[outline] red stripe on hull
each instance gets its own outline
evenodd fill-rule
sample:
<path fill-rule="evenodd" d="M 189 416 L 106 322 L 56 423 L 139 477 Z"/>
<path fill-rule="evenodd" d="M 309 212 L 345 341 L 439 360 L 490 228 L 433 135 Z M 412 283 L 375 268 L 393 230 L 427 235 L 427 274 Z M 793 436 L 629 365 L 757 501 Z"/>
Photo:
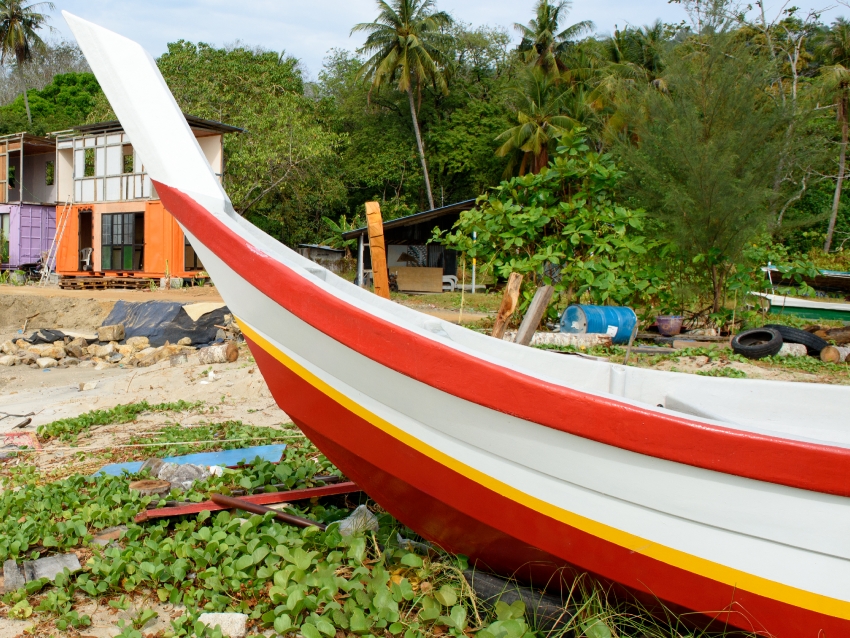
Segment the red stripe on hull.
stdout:
<path fill-rule="evenodd" d="M 828 638 L 850 634 L 850 623 L 735 588 L 639 554 L 552 519 L 488 489 L 397 440 L 327 397 L 254 343 L 248 343 L 276 401 L 319 448 L 347 476 L 402 523 L 450 551 L 462 553 L 500 573 L 532 577 L 537 584 L 550 582 L 563 567 L 590 573 L 605 582 L 620 584 L 648 605 L 660 599 L 672 609 L 711 611 L 706 615 L 742 629 L 761 631 L 783 638 Z"/>
<path fill-rule="evenodd" d="M 850 496 L 850 449 L 815 444 L 705 424 L 542 381 L 460 351 L 376 317 L 332 295 L 252 246 L 190 197 L 157 181 L 156 188 L 168 210 L 197 238 L 245 281 L 311 326 L 357 352 L 393 370 L 459 398 L 557 430 L 641 454 L 747 478 L 842 496 Z"/>

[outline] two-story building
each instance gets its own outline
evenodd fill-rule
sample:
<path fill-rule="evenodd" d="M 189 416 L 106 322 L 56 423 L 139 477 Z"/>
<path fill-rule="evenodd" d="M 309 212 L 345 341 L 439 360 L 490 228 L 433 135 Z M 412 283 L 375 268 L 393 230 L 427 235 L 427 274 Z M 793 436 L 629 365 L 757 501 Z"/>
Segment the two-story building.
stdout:
<path fill-rule="evenodd" d="M 55 164 L 56 156 L 54 140 L 22 133 L 0 136 L 0 269 L 33 269 L 49 250 L 54 237 L 56 214 L 56 203 Z"/>
<path fill-rule="evenodd" d="M 174 218 L 163 206 L 140 158 L 133 148 L 132 141 L 117 121 L 82 126 L 56 134 L 55 173 L 58 249 L 55 269 L 64 279 L 75 277 L 123 277 L 153 279 L 166 276 L 192 278 L 203 272 L 203 266 Z M 187 121 L 213 171 L 221 178 L 224 166 L 223 135 L 242 130 L 222 123 L 186 116 Z"/>

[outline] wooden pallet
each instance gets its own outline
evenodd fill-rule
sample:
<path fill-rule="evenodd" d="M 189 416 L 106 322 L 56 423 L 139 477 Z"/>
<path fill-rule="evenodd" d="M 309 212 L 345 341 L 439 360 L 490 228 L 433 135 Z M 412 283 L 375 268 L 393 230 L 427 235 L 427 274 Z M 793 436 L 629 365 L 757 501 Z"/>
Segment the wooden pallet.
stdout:
<path fill-rule="evenodd" d="M 74 277 L 62 276 L 59 283 L 60 288 L 68 290 L 88 290 L 111 289 L 148 290 L 150 286 L 151 279 L 142 279 L 123 277 Z"/>

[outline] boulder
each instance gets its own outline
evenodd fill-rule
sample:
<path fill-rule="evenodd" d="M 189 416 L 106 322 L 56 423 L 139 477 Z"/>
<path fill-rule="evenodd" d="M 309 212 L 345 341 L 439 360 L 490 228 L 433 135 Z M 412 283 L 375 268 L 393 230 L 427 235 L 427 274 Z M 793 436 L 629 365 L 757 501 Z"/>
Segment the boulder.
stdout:
<path fill-rule="evenodd" d="M 67 344 L 64 349 L 67 356 L 74 357 L 80 360 L 85 355 L 84 348 L 77 345 Z"/>
<path fill-rule="evenodd" d="M 82 349 L 88 347 L 88 343 L 85 338 L 77 337 L 70 341 L 66 346 L 67 347 L 71 346 L 78 347 Z"/>
<path fill-rule="evenodd" d="M 128 344 L 120 345 L 116 348 L 118 354 L 119 354 L 123 357 L 129 357 L 134 354 L 134 350 L 132 346 Z"/>
<path fill-rule="evenodd" d="M 57 360 L 49 357 L 41 357 L 36 360 L 37 366 L 42 369 L 53 368 L 59 366 Z"/>
<path fill-rule="evenodd" d="M 16 356 L 20 365 L 29 365 L 34 364 L 39 356 L 35 354 L 27 351 L 19 351 Z"/>
<path fill-rule="evenodd" d="M 192 344 L 192 339 L 189 337 L 184 337 L 178 340 L 177 345 L 186 346 L 191 346 Z"/>
<path fill-rule="evenodd" d="M 138 352 L 150 347 L 149 338 L 141 336 L 136 337 L 131 337 L 126 340 L 125 345 L 131 347 L 134 352 Z"/>
<path fill-rule="evenodd" d="M 11 355 L 16 353 L 18 349 L 12 341 L 5 341 L 0 346 L 0 352 L 6 355 Z"/>
<path fill-rule="evenodd" d="M 27 349 L 28 351 L 33 353 L 40 357 L 44 357 L 56 359 L 64 358 L 65 354 L 64 346 L 58 346 L 51 344 L 39 344 L 37 345 L 30 345 Z"/>
<path fill-rule="evenodd" d="M 199 359 L 201 364 L 207 364 L 233 362 L 238 359 L 238 347 L 233 341 L 225 343 L 218 344 L 199 350 Z"/>
<path fill-rule="evenodd" d="M 18 361 L 18 358 L 12 355 L 4 355 L 0 357 L 0 366 L 4 366 L 6 367 L 15 365 Z"/>
<path fill-rule="evenodd" d="M 114 324 L 116 325 L 104 326 L 97 328 L 98 340 L 102 342 L 122 341 L 125 336 L 125 329 L 123 324 Z"/>
<path fill-rule="evenodd" d="M 27 349 L 30 345 L 30 344 L 22 339 L 18 339 L 15 343 L 16 346 L 20 349 Z"/>
<path fill-rule="evenodd" d="M 111 343 L 104 345 L 94 345 L 88 346 L 87 351 L 89 355 L 100 358 L 104 358 L 116 352 L 116 347 Z"/>
<path fill-rule="evenodd" d="M 68 366 L 76 366 L 80 364 L 80 359 L 75 357 L 70 356 L 65 358 L 62 361 L 63 365 Z"/>

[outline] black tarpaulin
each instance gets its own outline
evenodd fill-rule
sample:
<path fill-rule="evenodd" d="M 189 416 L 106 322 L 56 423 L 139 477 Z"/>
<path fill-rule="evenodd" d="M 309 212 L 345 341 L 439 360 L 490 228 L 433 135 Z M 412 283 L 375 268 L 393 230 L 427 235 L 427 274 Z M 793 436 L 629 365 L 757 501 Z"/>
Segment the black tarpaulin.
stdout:
<path fill-rule="evenodd" d="M 225 306 L 202 315 L 194 322 L 183 309 L 183 303 L 162 301 L 134 302 L 118 301 L 102 325 L 124 324 L 126 338 L 139 336 L 148 338 L 152 347 L 159 347 L 167 343 L 176 344 L 181 338 L 188 337 L 192 339 L 192 345 L 206 345 L 216 340 L 217 325 L 224 325 L 224 315 L 229 313 L 229 309 Z"/>

